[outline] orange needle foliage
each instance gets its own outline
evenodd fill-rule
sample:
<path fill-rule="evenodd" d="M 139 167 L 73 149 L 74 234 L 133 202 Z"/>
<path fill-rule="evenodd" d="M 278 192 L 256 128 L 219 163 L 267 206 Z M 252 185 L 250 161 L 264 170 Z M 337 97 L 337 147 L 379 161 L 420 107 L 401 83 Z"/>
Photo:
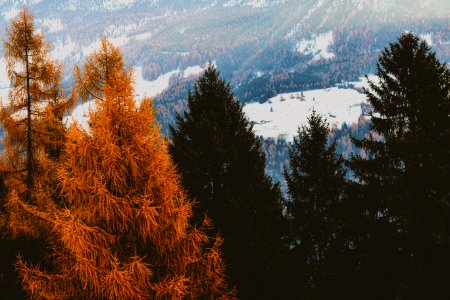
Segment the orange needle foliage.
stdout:
<path fill-rule="evenodd" d="M 29 194 L 34 185 L 35 177 L 45 169 L 44 165 L 47 158 L 56 158 L 62 149 L 64 142 L 65 129 L 62 120 L 64 112 L 69 109 L 72 103 L 64 98 L 63 92 L 60 87 L 62 67 L 52 60 L 49 53 L 50 45 L 45 43 L 43 35 L 34 32 L 34 18 L 25 7 L 6 30 L 6 38 L 3 42 L 4 46 L 4 56 L 7 62 L 7 74 L 12 86 L 9 95 L 9 106 L 1 108 L 0 120 L 5 129 L 6 136 L 3 141 L 5 150 L 2 154 L 0 170 L 7 176 L 8 187 L 17 189 L 22 193 L 26 191 L 26 199 L 30 200 Z"/>
<path fill-rule="evenodd" d="M 227 286 L 223 274 L 224 265 L 219 250 L 222 241 L 220 237 L 212 239 L 206 235 L 204 229 L 209 226 L 209 220 L 204 221 L 204 228 L 192 228 L 188 221 L 192 214 L 192 205 L 180 185 L 179 177 L 169 156 L 167 141 L 160 133 L 151 99 L 144 99 L 138 107 L 134 98 L 131 74 L 124 70 L 121 53 L 104 39 L 100 50 L 91 55 L 85 68 L 87 72 L 102 64 L 102 53 L 116 53 L 115 57 L 107 56 L 117 61 L 116 68 L 101 68 L 101 95 L 95 90 L 97 110 L 90 113 L 90 130 L 86 131 L 76 126 L 69 128 L 65 149 L 55 170 L 57 198 L 49 186 L 49 178 L 41 178 L 36 184 L 36 205 L 32 205 L 13 195 L 8 203 L 14 228 L 19 229 L 35 226 L 50 247 L 45 267 L 27 263 L 20 256 L 17 265 L 24 287 L 32 298 L 66 299 L 71 298 L 146 299 L 232 299 L 234 294 Z M 99 87 L 98 82 L 88 73 L 79 74 L 85 80 L 91 80 L 92 86 Z"/>

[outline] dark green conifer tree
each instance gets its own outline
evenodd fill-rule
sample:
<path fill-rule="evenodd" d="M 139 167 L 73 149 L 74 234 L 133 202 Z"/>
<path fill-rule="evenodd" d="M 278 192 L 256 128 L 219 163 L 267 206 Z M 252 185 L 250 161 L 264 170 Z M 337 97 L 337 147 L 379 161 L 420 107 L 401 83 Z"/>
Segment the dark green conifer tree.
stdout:
<path fill-rule="evenodd" d="M 290 164 L 285 173 L 290 199 L 286 208 L 291 221 L 291 236 L 290 234 L 292 269 L 290 275 L 294 281 L 295 287 L 304 286 L 307 298 L 324 298 L 329 291 L 336 295 L 336 283 L 341 275 L 335 268 L 339 265 L 335 263 L 342 258 L 340 254 L 345 244 L 339 231 L 341 220 L 341 210 L 345 184 L 345 172 L 342 158 L 335 153 L 337 143 L 328 144 L 329 127 L 325 119 L 314 111 L 308 118 L 308 125 L 300 127 L 289 152 Z M 328 288 L 334 286 L 333 291 Z"/>
<path fill-rule="evenodd" d="M 435 54 L 426 43 L 411 33 L 401 34 L 400 39 L 382 51 L 377 68 L 377 76 L 381 79 L 378 84 L 371 82 L 366 94 L 374 109 L 372 116 L 372 135 L 356 143 L 366 151 L 367 159 L 355 158 L 351 165 L 360 184 L 359 188 L 367 202 L 361 210 L 361 215 L 368 216 L 366 224 L 375 224 L 366 236 L 365 249 L 361 253 L 360 268 L 370 274 L 377 274 L 370 285 L 378 285 L 375 289 L 384 291 L 384 297 L 395 297 L 428 299 L 450 295 L 448 280 L 450 276 L 450 158 L 450 72 L 447 66 L 438 61 Z M 385 277 L 391 277 L 391 281 L 386 281 Z"/>
<path fill-rule="evenodd" d="M 193 90 L 188 96 L 188 108 L 183 115 L 178 115 L 176 127 L 171 127 L 172 142 L 170 151 L 182 175 L 182 180 L 189 193 L 198 201 L 195 222 L 200 223 L 206 213 L 212 220 L 215 228 L 224 238 L 223 252 L 231 282 L 236 285 L 240 299 L 276 299 L 282 291 L 278 287 L 280 276 L 278 264 L 283 247 L 282 242 L 282 235 L 284 231 L 284 219 L 282 213 L 282 198 L 278 185 L 274 185 L 265 173 L 265 156 L 260 142 L 252 131 L 252 126 L 242 111 L 241 105 L 231 92 L 229 84 L 220 78 L 218 71 L 210 64 L 196 83 Z"/>

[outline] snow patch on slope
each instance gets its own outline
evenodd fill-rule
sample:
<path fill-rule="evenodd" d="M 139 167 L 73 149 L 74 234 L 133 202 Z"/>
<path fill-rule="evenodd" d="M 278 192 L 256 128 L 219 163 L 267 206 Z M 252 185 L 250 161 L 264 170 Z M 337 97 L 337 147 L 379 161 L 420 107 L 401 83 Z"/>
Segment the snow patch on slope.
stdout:
<path fill-rule="evenodd" d="M 425 33 L 427 34 L 422 34 L 418 36 L 421 38 L 421 39 L 426 41 L 429 47 L 430 46 L 434 46 L 433 40 L 431 34 L 429 33 Z"/>
<path fill-rule="evenodd" d="M 180 73 L 180 69 L 173 70 L 164 74 L 160 75 L 156 80 L 150 81 L 143 78 L 142 67 L 136 67 L 134 70 L 134 83 L 136 96 L 139 98 L 147 96 L 152 97 L 160 93 L 164 90 L 169 86 L 170 78 Z"/>
<path fill-rule="evenodd" d="M 81 49 L 81 53 L 84 55 L 82 56 L 87 56 L 89 55 L 93 52 L 100 48 L 101 44 L 101 40 L 98 39 L 86 46 L 82 46 Z"/>
<path fill-rule="evenodd" d="M 89 114 L 90 112 L 95 110 L 96 109 L 96 105 L 94 101 L 87 101 L 76 106 L 70 115 L 64 117 L 63 120 L 67 127 L 69 127 L 75 123 L 82 128 L 86 130 L 90 129 L 89 128 L 88 121 L 89 123 Z"/>
<path fill-rule="evenodd" d="M 204 71 L 204 68 L 198 65 L 194 66 L 191 66 L 185 69 L 183 73 L 183 77 L 187 77 L 194 76 L 198 75 Z"/>
<path fill-rule="evenodd" d="M 361 103 L 367 103 L 365 95 L 353 89 L 344 89 L 333 87 L 332 88 L 304 91 L 302 96 L 302 92 L 280 94 L 270 99 L 264 103 L 253 103 L 247 104 L 242 108 L 245 113 L 254 124 L 253 128 L 256 134 L 266 138 L 270 137 L 275 138 L 282 136 L 292 142 L 293 136 L 297 134 L 297 130 L 299 126 L 306 124 L 307 118 L 314 109 L 318 113 L 326 117 L 330 125 L 340 127 L 344 122 L 350 124 L 353 122 L 357 122 L 362 113 Z"/>
<path fill-rule="evenodd" d="M 134 0 L 105 0 L 103 4 L 104 8 L 108 10 L 116 10 L 130 5 L 134 3 L 136 1 Z"/>
<path fill-rule="evenodd" d="M 145 33 L 141 33 L 134 36 L 134 39 L 137 40 L 146 40 L 151 38 L 152 37 L 152 33 L 150 32 L 143 32 Z"/>
<path fill-rule="evenodd" d="M 204 71 L 204 68 L 198 65 L 194 66 L 188 66 L 185 70 L 181 71 L 180 69 L 173 70 L 159 76 L 156 80 L 150 81 L 143 78 L 142 67 L 139 66 L 134 69 L 134 75 L 135 93 L 137 98 L 139 99 L 146 96 L 153 97 L 162 92 L 169 87 L 170 79 L 175 76 L 181 76 L 185 78 L 190 76 L 194 76 L 199 74 Z"/>
<path fill-rule="evenodd" d="M 278 4 L 282 4 L 286 1 L 284 0 L 273 1 L 267 0 L 231 0 L 223 4 L 224 7 L 247 6 L 250 6 L 254 8 L 260 8 L 269 7 Z"/>
<path fill-rule="evenodd" d="M 369 88 L 369 84 L 366 78 L 364 77 L 357 81 L 353 82 L 349 82 L 349 84 L 353 85 L 354 88 L 361 90 L 364 88 Z M 380 81 L 379 77 L 375 75 L 371 74 L 370 74 L 366 77 L 368 77 L 368 80 L 376 84 L 377 85 L 379 85 Z"/>
<path fill-rule="evenodd" d="M 47 27 L 46 28 L 46 32 L 50 32 L 51 33 L 61 31 L 64 27 L 63 22 L 62 24 L 61 19 L 57 18 L 58 19 L 47 18 L 45 18 L 41 20 L 40 21 L 41 26 Z"/>
<path fill-rule="evenodd" d="M 301 53 L 307 55 L 313 55 L 313 61 L 316 61 L 320 59 L 330 59 L 335 57 L 335 53 L 329 52 L 328 48 L 333 44 L 333 31 L 328 32 L 317 35 L 313 35 L 311 40 L 304 39 L 297 43 L 296 50 Z"/>
<path fill-rule="evenodd" d="M 20 10 L 20 9 L 14 6 L 15 7 L 11 7 L 11 9 L 3 13 L 3 14 L 5 21 L 7 21 L 14 18 L 19 14 Z"/>
<path fill-rule="evenodd" d="M 3 57 L 1 58 L 0 59 L 0 93 L 1 101 L 3 105 L 8 105 L 8 93 L 10 89 L 10 84 L 7 76 L 6 65 L 7 65 L 6 61 Z"/>
<path fill-rule="evenodd" d="M 75 51 L 77 48 L 75 43 L 71 41 L 70 37 L 67 38 L 69 39 L 63 41 L 63 40 L 59 39 L 54 43 L 53 44 L 54 47 L 52 51 L 51 50 L 51 55 L 55 58 L 62 61 Z"/>

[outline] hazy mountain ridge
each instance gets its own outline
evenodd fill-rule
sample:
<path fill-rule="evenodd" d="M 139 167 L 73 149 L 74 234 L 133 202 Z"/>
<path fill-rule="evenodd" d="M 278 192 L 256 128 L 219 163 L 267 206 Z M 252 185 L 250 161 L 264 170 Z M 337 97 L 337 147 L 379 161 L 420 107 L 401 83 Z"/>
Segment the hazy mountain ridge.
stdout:
<path fill-rule="evenodd" d="M 189 52 L 187 59 L 200 61 L 196 56 L 201 56 L 203 60 L 212 58 L 246 43 L 253 45 L 256 50 L 270 47 L 272 43 L 283 41 L 295 42 L 324 32 L 389 23 L 408 25 L 414 20 L 447 20 L 450 9 L 450 4 L 446 1 L 412 1 L 400 0 L 392 1 L 382 0 L 372 1 L 350 0 L 308 0 L 300 2 L 291 0 L 218 0 L 214 1 L 196 0 L 191 1 L 177 0 L 122 0 L 118 1 L 104 0 L 83 1 L 79 0 L 53 0 L 15 1 L 7 0 L 0 3 L 0 11 L 6 23 L 15 15 L 23 4 L 27 3 L 36 15 L 36 21 L 51 42 L 60 43 L 62 47 L 73 44 L 78 45 L 69 53 L 76 56 L 74 60 L 80 59 L 81 54 L 93 48 L 93 44 L 105 35 L 111 38 L 124 49 L 127 60 L 132 64 L 155 64 L 162 60 L 163 65 L 168 63 L 164 56 L 172 56 L 175 61 L 170 67 L 152 67 L 145 71 L 147 76 L 154 78 L 184 61 L 176 56 L 184 56 Z M 73 65 L 69 58 L 67 66 Z"/>
<path fill-rule="evenodd" d="M 427 35 L 442 60 L 450 61 L 450 34 L 448 30 L 448 17 L 450 13 L 450 2 L 442 0 L 429 1 L 383 0 L 372 1 L 352 0 L 306 0 L 301 2 L 293 0 L 218 0 L 214 1 L 198 0 L 127 0 L 113 1 L 49 0 L 17 1 L 5 0 L 0 3 L 0 16 L 7 25 L 24 3 L 28 3 L 36 18 L 36 24 L 54 46 L 52 54 L 64 63 L 66 70 L 66 85 L 70 86 L 70 76 L 73 65 L 82 62 L 84 57 L 97 48 L 102 37 L 106 36 L 123 51 L 128 64 L 139 67 L 145 80 L 156 80 L 160 75 L 194 66 L 202 66 L 210 60 L 215 62 L 226 79 L 231 80 L 235 93 L 242 102 L 263 101 L 281 93 L 328 87 L 338 82 L 356 80 L 364 74 L 373 72 L 380 50 L 405 30 Z M 181 102 L 193 80 L 176 77 L 167 92 L 157 97 L 158 103 L 165 116 L 160 118 L 169 123 L 173 118 L 173 112 L 183 107 Z"/>

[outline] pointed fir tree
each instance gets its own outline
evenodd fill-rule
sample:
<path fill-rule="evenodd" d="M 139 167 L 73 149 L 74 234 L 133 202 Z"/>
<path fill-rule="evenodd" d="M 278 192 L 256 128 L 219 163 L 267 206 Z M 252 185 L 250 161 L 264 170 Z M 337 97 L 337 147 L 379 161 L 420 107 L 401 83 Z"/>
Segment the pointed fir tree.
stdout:
<path fill-rule="evenodd" d="M 336 142 L 328 144 L 329 127 L 325 119 L 314 111 L 308 118 L 307 125 L 300 127 L 289 152 L 290 166 L 286 169 L 285 174 L 290 200 L 287 205 L 287 212 L 291 222 L 290 245 L 291 243 L 292 279 L 293 285 L 304 287 L 308 296 L 314 298 L 323 298 L 328 291 L 325 287 L 338 279 L 331 276 L 329 268 L 341 257 L 336 257 L 336 247 L 343 247 L 344 241 L 339 239 L 340 215 L 345 184 L 345 174 L 342 158 L 336 154 Z M 332 292 L 336 294 L 336 289 Z"/>
<path fill-rule="evenodd" d="M 95 98 L 97 109 L 91 112 L 89 131 L 75 125 L 69 129 L 66 145 L 55 170 L 57 182 L 56 192 L 59 196 L 55 202 L 52 196 L 55 192 L 48 183 L 48 178 L 41 178 L 36 182 L 35 205 L 28 204 L 15 195 L 7 202 L 11 214 L 10 223 L 16 234 L 29 234 L 26 228 L 34 228 L 34 234 L 44 240 L 48 248 L 48 256 L 39 264 L 32 264 L 20 256 L 17 265 L 24 288 L 31 298 L 66 299 L 225 299 L 234 297 L 224 280 L 222 259 L 218 249 L 223 240 L 218 237 L 214 239 L 206 235 L 204 229 L 210 226 L 207 219 L 200 227 L 194 228 L 188 224 L 192 213 L 192 205 L 182 189 L 174 166 L 168 154 L 168 146 L 164 137 L 160 134 L 151 100 L 145 98 L 138 107 L 135 102 L 131 74 L 120 66 L 107 71 L 108 77 L 102 86 L 102 98 Z M 101 64 L 99 54 L 106 50 L 121 53 L 106 40 L 101 49 L 90 56 L 87 63 Z M 123 65 L 121 54 L 115 58 Z"/>
<path fill-rule="evenodd" d="M 450 72 L 447 66 L 438 61 L 435 54 L 426 43 L 411 33 L 401 34 L 397 42 L 391 44 L 381 53 L 377 67 L 377 75 L 380 79 L 379 83 L 370 82 L 370 88 L 365 91 L 368 99 L 375 111 L 372 115 L 372 135 L 357 143 L 367 153 L 367 159 L 355 158 L 352 167 L 358 179 L 360 192 L 366 199 L 366 205 L 361 208 L 361 215 L 372 216 L 367 222 L 378 224 L 370 233 L 370 238 L 364 243 L 371 248 L 361 254 L 366 260 L 359 263 L 363 270 L 368 265 L 368 273 L 379 275 L 370 284 L 378 284 L 377 290 L 387 291 L 384 297 L 431 298 L 450 294 L 448 282 L 450 266 L 450 191 L 450 165 L 449 161 L 450 147 Z M 396 274 L 387 283 L 383 277 L 387 274 Z M 377 253 L 386 253 L 378 257 Z"/>
<path fill-rule="evenodd" d="M 200 222 L 206 214 L 211 217 L 215 228 L 224 238 L 224 256 L 232 283 L 236 285 L 240 299 L 262 299 L 278 297 L 282 291 L 276 287 L 280 276 L 277 264 L 282 246 L 281 236 L 284 231 L 280 191 L 278 185 L 274 185 L 265 173 L 265 159 L 261 144 L 252 131 L 252 126 L 243 113 L 240 105 L 231 92 L 229 84 L 220 78 L 218 71 L 210 64 L 196 83 L 193 91 L 188 94 L 188 110 L 177 116 L 176 128 L 171 126 L 172 143 L 170 151 L 182 175 L 182 181 L 187 190 L 198 202 L 195 221 Z"/>

